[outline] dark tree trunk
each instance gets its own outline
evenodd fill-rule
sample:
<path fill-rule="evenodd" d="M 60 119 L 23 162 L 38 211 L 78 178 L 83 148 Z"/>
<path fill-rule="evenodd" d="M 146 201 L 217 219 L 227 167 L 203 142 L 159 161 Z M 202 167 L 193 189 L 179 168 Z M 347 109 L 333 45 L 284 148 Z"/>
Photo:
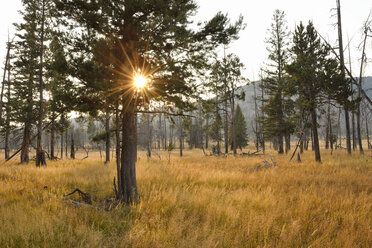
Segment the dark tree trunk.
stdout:
<path fill-rule="evenodd" d="M 321 162 L 320 150 L 319 143 L 318 135 L 317 122 L 317 116 L 315 108 L 313 108 L 309 111 L 311 112 L 312 123 L 313 145 L 315 153 L 315 159 L 317 162 Z"/>
<path fill-rule="evenodd" d="M 362 97 L 361 96 L 362 87 L 363 77 L 363 72 L 365 57 L 366 57 L 365 54 L 366 43 L 368 35 L 368 27 L 366 27 L 364 31 L 364 38 L 362 52 L 362 56 L 361 61 L 359 78 L 358 91 L 358 98 Z M 361 117 L 360 102 L 359 102 L 356 115 L 357 119 L 356 123 L 357 125 L 357 136 L 359 148 L 360 153 L 362 154 L 364 153 L 362 144 L 361 129 Z"/>
<path fill-rule="evenodd" d="M 345 73 L 344 56 L 343 37 L 342 35 L 341 10 L 340 0 L 337 0 L 337 7 L 338 27 L 338 36 L 339 46 L 340 66 L 341 72 L 343 76 L 344 77 L 345 77 Z M 346 106 L 344 106 L 345 118 L 345 128 L 346 134 L 347 150 L 350 155 L 351 153 L 351 146 L 350 127 L 349 113 Z"/>
<path fill-rule="evenodd" d="M 167 125 L 165 117 L 164 120 L 164 150 L 167 150 L 168 149 L 167 136 Z"/>
<path fill-rule="evenodd" d="M 63 134 L 62 132 L 60 137 L 61 141 L 60 139 L 61 143 L 60 145 L 62 146 L 60 147 L 61 153 L 61 159 L 63 159 L 63 154 L 64 150 L 63 152 L 64 145 Z"/>
<path fill-rule="evenodd" d="M 119 185 L 118 196 L 120 200 L 127 204 L 139 202 L 139 198 L 137 189 L 136 176 L 136 159 L 137 155 L 136 144 L 136 123 L 135 113 L 132 111 L 123 111 L 122 114 L 123 118 L 122 129 L 122 139 L 121 160 L 121 164 L 120 173 L 121 181 Z"/>
<path fill-rule="evenodd" d="M 42 3 L 42 16 L 41 25 L 40 56 L 40 60 L 39 81 L 39 112 L 37 128 L 37 144 L 36 161 L 36 165 L 38 168 L 41 164 L 42 165 L 46 166 L 45 159 L 43 159 L 42 138 L 42 125 L 44 113 L 43 106 L 43 91 L 44 87 L 43 76 L 43 69 L 44 65 L 43 64 L 44 42 L 44 34 L 45 12 L 45 0 L 43 0 Z"/>
<path fill-rule="evenodd" d="M 52 161 L 55 157 L 54 153 L 55 147 L 54 148 L 55 142 L 55 113 L 52 113 L 52 117 L 51 130 L 51 134 L 50 139 L 51 137 L 50 146 L 50 159 L 52 159 Z"/>
<path fill-rule="evenodd" d="M 283 154 L 284 152 L 283 146 L 284 146 L 283 140 L 283 136 L 279 136 L 277 137 L 278 143 L 278 154 Z"/>
<path fill-rule="evenodd" d="M 3 97 L 5 85 L 6 73 L 9 68 L 9 64 L 10 56 L 11 45 L 10 41 L 8 41 L 7 46 L 7 52 L 5 64 L 3 78 L 1 91 L 0 96 L 0 120 L 2 119 L 3 103 Z M 9 99 L 8 100 L 9 102 Z"/>
<path fill-rule="evenodd" d="M 32 87 L 34 74 L 31 71 L 30 75 L 28 88 L 27 105 L 27 119 L 24 124 L 24 131 L 22 144 L 21 149 L 21 163 L 28 163 L 29 161 L 29 148 L 31 141 L 31 134 L 32 122 L 31 124 L 32 116 L 33 98 L 33 94 Z"/>
<path fill-rule="evenodd" d="M 367 140 L 367 145 L 368 149 L 371 149 L 370 144 L 369 136 L 368 119 L 366 115 L 365 125 L 366 123 L 366 134 L 367 138 L 366 136 Z"/>
<path fill-rule="evenodd" d="M 333 139 L 334 135 L 333 137 L 332 123 L 330 119 L 329 128 L 330 143 L 331 150 L 335 149 L 334 148 Z"/>
<path fill-rule="evenodd" d="M 67 128 L 65 135 L 65 153 L 67 159 L 68 157 L 68 130 Z"/>
<path fill-rule="evenodd" d="M 74 137 L 73 133 L 74 133 L 72 129 L 71 131 L 71 145 L 70 149 L 71 147 L 70 154 L 70 158 L 75 159 L 75 150 Z"/>
<path fill-rule="evenodd" d="M 233 89 L 232 94 L 232 100 L 230 104 L 232 105 L 231 108 L 231 120 L 232 140 L 232 146 L 233 154 L 236 155 L 237 155 L 236 135 L 235 120 L 235 94 Z"/>
<path fill-rule="evenodd" d="M 110 117 L 109 113 L 106 114 L 105 125 L 105 129 L 106 135 L 105 139 L 106 143 L 106 158 L 105 163 L 109 163 L 110 161 L 110 130 Z"/>
<path fill-rule="evenodd" d="M 355 114 L 352 112 L 351 111 L 352 117 L 352 132 L 353 148 L 354 152 L 357 147 L 356 137 L 355 128 Z"/>
<path fill-rule="evenodd" d="M 121 145 L 120 138 L 120 124 L 119 109 L 119 105 L 120 104 L 116 103 L 115 114 L 115 128 L 116 146 L 116 156 L 117 174 L 117 183 L 118 187 L 117 188 L 118 192 L 116 192 L 117 194 L 117 199 L 122 194 L 121 189 L 121 184 L 122 180 L 120 170 L 121 165 L 120 164 L 121 159 L 120 156 L 120 143 Z"/>
<path fill-rule="evenodd" d="M 7 98 L 6 113 L 6 117 L 5 124 L 6 128 L 5 135 L 5 159 L 8 159 L 10 155 L 9 141 L 10 131 L 10 109 L 11 90 L 10 75 L 10 66 L 8 66 L 8 72 L 7 91 Z"/>
<path fill-rule="evenodd" d="M 151 135 L 152 137 L 152 132 L 150 122 L 150 115 L 148 114 L 146 114 L 146 124 L 147 134 L 147 138 L 146 136 L 147 140 L 146 142 L 147 144 L 147 157 L 150 158 L 151 158 L 152 155 L 151 150 L 151 146 L 152 140 Z"/>
<path fill-rule="evenodd" d="M 208 149 L 209 145 L 209 137 L 207 132 L 205 135 L 205 148 Z M 206 127 L 209 128 L 209 119 L 207 116 L 206 121 Z"/>
<path fill-rule="evenodd" d="M 224 109 L 225 114 L 224 118 L 225 116 L 224 127 L 224 133 L 225 149 L 225 153 L 227 154 L 229 150 L 228 147 L 229 140 L 228 137 L 228 128 L 229 130 L 228 123 L 228 115 L 227 104 L 227 100 L 225 100 Z"/>
<path fill-rule="evenodd" d="M 325 148 L 328 149 L 329 149 L 329 143 L 331 135 L 330 134 L 330 124 L 331 120 L 330 111 L 330 103 L 328 103 L 327 114 L 327 120 L 326 131 L 325 144 Z"/>
<path fill-rule="evenodd" d="M 159 114 L 159 132 L 158 143 L 158 147 L 159 151 L 160 149 L 161 144 L 163 148 L 164 146 L 163 134 L 162 123 L 162 116 L 163 115 Z"/>
<path fill-rule="evenodd" d="M 179 142 L 180 144 L 179 143 L 180 151 L 180 157 L 184 156 L 183 155 L 183 122 L 182 117 L 179 117 L 180 119 L 179 133 L 180 131 L 179 136 Z"/>
<path fill-rule="evenodd" d="M 23 140 L 21 148 L 21 153 L 20 157 L 21 159 L 21 163 L 28 163 L 29 161 L 29 148 L 31 140 L 30 141 L 31 131 L 31 123 L 26 121 L 24 129 Z"/>
<path fill-rule="evenodd" d="M 291 149 L 290 142 L 290 135 L 286 135 L 285 138 L 285 146 L 286 150 L 285 148 L 285 152 L 287 155 L 290 149 Z"/>

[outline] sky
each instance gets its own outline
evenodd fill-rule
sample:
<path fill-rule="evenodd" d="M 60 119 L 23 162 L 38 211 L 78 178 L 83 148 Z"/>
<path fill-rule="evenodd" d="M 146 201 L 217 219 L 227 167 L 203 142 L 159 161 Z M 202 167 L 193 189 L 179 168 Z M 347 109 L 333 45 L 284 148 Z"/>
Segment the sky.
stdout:
<path fill-rule="evenodd" d="M 267 36 L 267 31 L 272 21 L 272 16 L 275 9 L 281 10 L 285 12 L 289 29 L 293 31 L 296 25 L 302 22 L 306 23 L 310 20 L 312 20 L 316 28 L 323 36 L 329 40 L 331 44 L 337 46 L 337 31 L 332 24 L 336 23 L 335 11 L 331 9 L 336 8 L 336 0 L 261 0 L 257 1 L 245 0 L 196 0 L 199 6 L 199 10 L 195 17 L 195 21 L 206 21 L 210 19 L 219 11 L 223 13 L 227 13 L 233 22 L 238 19 L 239 15 L 243 15 L 246 28 L 241 32 L 239 40 L 233 42 L 228 48 L 227 52 L 237 54 L 245 65 L 245 70 L 244 75 L 253 80 L 258 78 L 259 71 L 267 59 L 266 45 L 264 41 Z M 359 74 L 361 52 L 358 48 L 362 39 L 362 33 L 361 28 L 368 15 L 372 9 L 372 0 L 341 0 L 344 43 L 344 47 L 348 42 L 348 36 L 351 40 L 350 46 L 351 51 L 353 74 Z M 0 62 L 3 68 L 6 51 L 5 44 L 8 38 L 8 29 L 12 38 L 14 34 L 14 29 L 11 23 L 18 22 L 21 20 L 18 10 L 22 9 L 21 0 L 2 0 L 3 5 L 0 11 Z M 372 37 L 367 45 L 367 56 L 372 57 Z M 372 76 L 372 62 L 365 70 L 364 75 Z M 347 52 L 345 57 L 348 58 Z"/>

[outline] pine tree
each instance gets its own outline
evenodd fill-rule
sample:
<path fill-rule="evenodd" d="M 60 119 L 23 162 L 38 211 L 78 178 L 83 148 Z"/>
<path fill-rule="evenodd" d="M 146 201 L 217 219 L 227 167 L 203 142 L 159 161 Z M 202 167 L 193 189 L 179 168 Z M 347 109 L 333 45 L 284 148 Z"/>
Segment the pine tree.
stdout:
<path fill-rule="evenodd" d="M 291 50 L 294 55 L 294 61 L 285 68 L 291 76 L 291 87 L 293 92 L 297 92 L 298 97 L 297 101 L 300 107 L 305 113 L 309 113 L 311 117 L 311 125 L 313 145 L 315 153 L 315 160 L 321 162 L 319 144 L 317 114 L 317 109 L 321 103 L 326 102 L 330 99 L 346 103 L 352 92 L 349 86 L 350 84 L 346 82 L 340 70 L 340 66 L 336 59 L 329 56 L 330 52 L 329 48 L 322 43 L 312 23 L 310 21 L 306 28 L 301 23 L 296 29 L 293 39 L 293 46 Z"/>
<path fill-rule="evenodd" d="M 243 114 L 239 105 L 237 105 L 234 115 L 235 115 L 235 125 L 236 143 L 236 147 L 242 150 L 242 148 L 247 146 L 248 144 L 248 137 L 247 126 L 244 115 Z M 230 132 L 230 142 L 231 146 L 233 145 L 232 138 L 232 132 Z"/>
<path fill-rule="evenodd" d="M 27 1 L 23 1 L 25 9 L 21 13 L 25 22 L 15 25 L 17 32 L 17 39 L 15 43 L 15 59 L 14 66 L 15 70 L 14 91 L 14 118 L 16 123 L 23 125 L 23 136 L 21 150 L 21 163 L 29 163 L 29 150 L 31 142 L 31 133 L 32 125 L 36 123 L 36 116 L 32 113 L 36 112 L 35 93 L 37 77 L 37 69 L 40 67 L 37 59 L 39 54 L 38 37 L 37 39 L 38 24 L 37 20 L 38 14 L 37 6 L 31 2 Z"/>
<path fill-rule="evenodd" d="M 273 22 L 269 31 L 269 36 L 266 42 L 269 45 L 267 49 L 269 52 L 269 61 L 268 68 L 264 71 L 266 75 L 264 77 L 262 86 L 267 95 L 267 99 L 264 100 L 265 102 L 262 109 L 264 113 L 264 116 L 261 121 L 263 131 L 266 137 L 275 139 L 278 143 L 278 153 L 280 154 L 284 153 L 283 137 L 287 137 L 294 131 L 293 116 L 293 102 L 290 94 L 288 90 L 288 77 L 283 67 L 288 63 L 289 57 L 288 44 L 289 46 L 289 32 L 286 24 L 284 11 L 275 10 L 273 17 Z M 286 138 L 286 147 L 288 147 L 288 142 Z"/>
<path fill-rule="evenodd" d="M 232 37 L 236 37 L 241 27 L 241 20 L 235 25 L 230 25 L 227 16 L 218 13 L 212 20 L 201 25 L 200 31 L 196 32 L 188 25 L 190 16 L 196 11 L 197 6 L 193 0 L 179 1 L 109 1 L 55 0 L 62 16 L 68 17 L 68 22 L 78 25 L 81 29 L 81 36 L 69 41 L 77 52 L 74 57 L 75 69 L 74 77 L 85 91 L 94 95 L 103 91 L 97 83 L 104 81 L 112 84 L 116 99 L 121 106 L 122 133 L 121 160 L 118 165 L 118 176 L 117 195 L 118 199 L 126 203 L 132 203 L 138 201 L 135 164 L 137 159 L 136 136 L 136 112 L 142 108 L 146 108 L 151 100 L 163 100 L 178 109 L 183 109 L 191 104 L 183 98 L 192 95 L 194 89 L 193 85 L 194 69 L 198 69 L 206 64 L 206 54 L 213 50 L 219 45 L 226 42 Z M 92 54 L 92 48 L 97 42 L 90 42 L 92 36 L 95 41 L 97 36 L 103 36 L 110 42 L 109 51 L 106 55 L 110 67 L 97 66 L 97 59 Z M 133 87 L 133 77 L 136 72 L 151 77 L 151 83 L 146 89 L 138 90 Z M 97 80 L 95 72 L 97 68 L 102 69 L 101 80 Z M 91 104 L 86 104 L 88 112 L 90 105 L 99 103 L 91 100 Z"/>

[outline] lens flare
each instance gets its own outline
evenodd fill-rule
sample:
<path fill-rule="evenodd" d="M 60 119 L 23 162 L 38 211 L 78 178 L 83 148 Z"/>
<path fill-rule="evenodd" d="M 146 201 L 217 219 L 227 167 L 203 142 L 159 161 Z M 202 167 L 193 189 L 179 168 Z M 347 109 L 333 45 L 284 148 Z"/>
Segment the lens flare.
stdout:
<path fill-rule="evenodd" d="M 135 75 L 133 79 L 134 81 L 134 86 L 137 90 L 141 90 L 146 87 L 148 79 L 145 76 L 141 75 Z"/>

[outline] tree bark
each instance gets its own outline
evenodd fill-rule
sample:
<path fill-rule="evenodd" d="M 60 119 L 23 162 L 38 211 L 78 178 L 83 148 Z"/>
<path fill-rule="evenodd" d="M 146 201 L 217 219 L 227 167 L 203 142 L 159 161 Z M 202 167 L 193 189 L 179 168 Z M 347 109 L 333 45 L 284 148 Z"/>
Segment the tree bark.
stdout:
<path fill-rule="evenodd" d="M 147 157 L 150 158 L 151 158 L 151 148 L 152 138 L 151 140 L 152 132 L 150 122 L 150 115 L 148 114 L 146 114 L 146 127 L 147 135 L 146 139 L 148 140 L 146 140 L 147 146 Z"/>
<path fill-rule="evenodd" d="M 8 71 L 7 90 L 7 98 L 6 113 L 6 117 L 5 124 L 6 128 L 5 135 L 5 158 L 6 160 L 9 158 L 10 154 L 9 142 L 10 130 L 10 108 L 10 104 L 11 94 L 10 87 L 11 89 L 10 76 L 10 66 L 8 66 Z"/>
<path fill-rule="evenodd" d="M 65 155 L 67 159 L 68 157 L 68 129 L 66 129 L 65 138 Z"/>
<path fill-rule="evenodd" d="M 72 129 L 71 132 L 71 139 L 70 154 L 70 158 L 75 159 L 75 150 L 74 137 L 74 133 Z"/>
<path fill-rule="evenodd" d="M 55 142 L 55 113 L 52 113 L 52 117 L 51 132 L 51 139 L 50 144 L 51 142 L 50 147 L 51 147 L 50 152 L 50 159 L 52 159 L 52 161 L 55 157 L 54 153 L 55 147 L 54 148 Z"/>
<path fill-rule="evenodd" d="M 284 146 L 283 140 L 283 136 L 279 136 L 277 137 L 278 143 L 278 154 L 283 154 L 284 152 L 283 146 Z"/>
<path fill-rule="evenodd" d="M 340 68 L 344 79 L 345 77 L 345 66 L 344 59 L 343 40 L 342 34 L 341 11 L 340 0 L 337 0 L 337 6 L 338 26 L 338 39 L 339 43 L 340 63 Z M 351 154 L 351 146 L 350 127 L 349 113 L 346 106 L 344 106 L 345 118 L 345 129 L 346 133 L 347 149 L 348 153 Z"/>
<path fill-rule="evenodd" d="M 368 123 L 369 125 L 368 121 L 368 117 L 366 114 L 365 126 L 366 124 L 366 131 L 367 141 L 367 145 L 368 149 L 371 149 L 370 144 L 369 136 L 369 132 Z"/>
<path fill-rule="evenodd" d="M 60 147 L 61 145 L 60 149 L 61 153 L 61 159 L 63 159 L 63 152 L 64 146 L 63 133 L 61 133 L 60 137 L 61 141 L 60 139 L 61 142 Z"/>
<path fill-rule="evenodd" d="M 313 145 L 315 153 L 315 159 L 317 162 L 321 162 L 321 158 L 320 151 L 318 134 L 317 123 L 317 116 L 316 111 L 314 107 L 312 107 L 310 111 L 311 113 L 312 123 Z"/>
<path fill-rule="evenodd" d="M 285 151 L 287 155 L 288 153 L 291 148 L 290 139 L 291 141 L 290 136 L 291 135 L 286 135 L 285 138 L 285 146 L 286 148 Z"/>
<path fill-rule="evenodd" d="M 30 121 L 27 121 L 25 124 L 23 138 L 21 149 L 21 154 L 20 156 L 22 165 L 24 163 L 28 163 L 29 161 L 29 148 L 31 140 L 30 141 L 31 129 L 31 125 Z"/>
<path fill-rule="evenodd" d="M 110 141 L 110 116 L 108 112 L 107 111 L 105 122 L 105 129 L 106 135 L 105 140 L 106 142 L 105 147 L 106 151 L 105 152 L 106 158 L 105 163 L 109 163 L 110 161 L 110 146 L 111 148 Z"/>
<path fill-rule="evenodd" d="M 183 155 L 183 122 L 182 117 L 178 117 L 180 118 L 179 124 L 180 122 L 179 127 L 179 142 L 180 144 L 179 143 L 180 151 L 180 157 L 184 156 Z"/>
<path fill-rule="evenodd" d="M 135 203 L 139 201 L 136 179 L 136 159 L 137 155 L 136 148 L 136 126 L 135 122 L 136 120 L 134 111 L 125 111 L 125 109 L 122 113 L 123 118 L 122 131 L 122 138 L 121 161 L 120 176 L 122 180 L 119 185 L 119 199 L 127 204 Z"/>
<path fill-rule="evenodd" d="M 1 91 L 0 100 L 0 120 L 2 120 L 3 103 L 3 99 L 5 84 L 6 75 L 7 69 L 8 71 L 10 57 L 11 43 L 12 42 L 8 41 L 7 48 L 7 52 L 5 64 L 3 78 Z"/>
<path fill-rule="evenodd" d="M 36 161 L 36 166 L 39 167 L 42 165 L 46 166 L 45 159 L 43 159 L 42 144 L 42 125 L 44 113 L 43 108 L 43 91 L 44 87 L 43 78 L 43 69 L 44 65 L 43 64 L 44 42 L 44 35 L 45 13 L 45 0 L 43 0 L 42 3 L 42 12 L 41 29 L 40 58 L 39 80 L 39 112 L 37 128 L 37 144 Z"/>
<path fill-rule="evenodd" d="M 115 109 L 115 128 L 116 146 L 116 156 L 117 174 L 117 183 L 118 187 L 117 188 L 118 192 L 117 193 L 117 199 L 122 194 L 121 189 L 121 185 L 122 179 L 120 171 L 121 164 L 120 166 L 121 159 L 120 148 L 121 141 L 120 143 L 120 125 L 119 108 L 119 104 L 117 101 Z"/>
<path fill-rule="evenodd" d="M 363 69 L 365 58 L 365 53 L 366 43 L 368 35 L 368 27 L 365 27 L 364 34 L 365 35 L 364 38 L 362 51 L 362 55 L 361 62 L 359 79 L 358 90 L 358 98 L 362 97 L 361 96 L 362 85 L 363 79 Z M 356 115 L 357 119 L 356 123 L 357 125 L 357 130 L 359 150 L 362 155 L 364 153 L 362 144 L 361 129 L 361 117 L 360 102 L 359 102 Z"/>

